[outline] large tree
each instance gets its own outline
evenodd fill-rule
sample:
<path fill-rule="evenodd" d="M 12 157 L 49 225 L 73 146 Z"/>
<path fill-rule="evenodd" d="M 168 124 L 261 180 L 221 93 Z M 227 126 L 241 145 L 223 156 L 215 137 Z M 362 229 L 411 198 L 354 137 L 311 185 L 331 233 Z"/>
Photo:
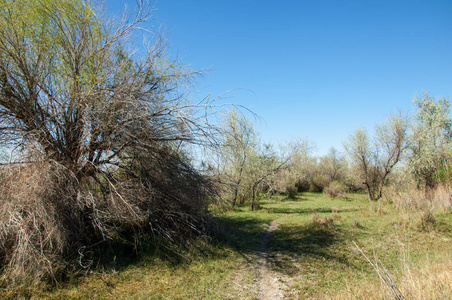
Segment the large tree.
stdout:
<path fill-rule="evenodd" d="M 179 93 L 184 79 L 189 79 L 191 74 L 185 71 L 176 62 L 168 61 L 163 55 L 162 44 L 158 43 L 136 56 L 128 49 L 127 38 L 137 26 L 145 21 L 148 13 L 144 6 L 138 10 L 131 22 L 116 24 L 109 23 L 97 17 L 97 13 L 87 1 L 49 0 L 38 1 L 0 0 L 0 23 L 2 30 L 0 34 L 0 133 L 5 143 L 26 147 L 35 146 L 44 156 L 64 164 L 80 179 L 93 174 L 94 168 L 108 164 L 117 164 L 118 158 L 129 147 L 152 148 L 156 143 L 182 141 L 194 141 L 204 136 L 205 124 L 194 114 L 193 105 Z"/>
<path fill-rule="evenodd" d="M 185 92 L 184 86 L 191 81 L 192 74 L 175 61 L 166 58 L 161 37 L 155 37 L 152 45 L 141 45 L 137 52 L 132 48 L 138 41 L 129 39 L 137 29 L 144 25 L 151 11 L 145 2 L 140 2 L 136 12 L 116 22 L 101 18 L 102 13 L 91 5 L 91 1 L 73 0 L 0 0 L 0 138 L 3 146 L 12 152 L 11 159 L 23 171 L 11 170 L 2 173 L 10 178 L 1 182 L 2 211 L 0 215 L 0 264 L 7 264 L 19 273 L 52 273 L 55 260 L 104 241 L 120 237 L 133 243 L 141 240 L 136 236 L 141 232 L 160 234 L 173 241 L 177 233 L 195 229 L 207 206 L 205 200 L 209 195 L 209 184 L 186 161 L 180 150 L 181 143 L 203 143 L 212 138 L 212 127 L 207 119 L 209 106 L 206 102 L 192 103 Z"/>

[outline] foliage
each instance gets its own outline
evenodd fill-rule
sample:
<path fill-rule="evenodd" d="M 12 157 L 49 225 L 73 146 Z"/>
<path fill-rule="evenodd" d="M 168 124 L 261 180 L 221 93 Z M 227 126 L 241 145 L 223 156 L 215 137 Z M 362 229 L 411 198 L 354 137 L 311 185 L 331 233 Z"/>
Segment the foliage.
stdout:
<path fill-rule="evenodd" d="M 451 127 L 452 123 L 450 115 L 450 102 L 445 98 L 435 100 L 428 94 L 424 94 L 422 98 L 417 97 L 414 101 L 416 108 L 416 112 L 412 126 L 411 143 L 410 148 L 411 152 L 409 164 L 409 168 L 414 175 L 419 187 L 424 186 L 428 188 L 434 187 L 436 183 L 435 179 L 444 180 L 447 175 L 447 171 L 451 156 L 451 145 L 452 131 Z"/>
<path fill-rule="evenodd" d="M 280 171 L 276 176 L 274 184 L 275 190 L 285 194 L 296 187 L 298 192 L 303 192 L 307 191 L 314 192 L 322 192 L 327 185 L 335 180 L 344 181 L 347 176 L 348 167 L 345 157 L 338 151 L 334 147 L 330 149 L 327 155 L 319 158 L 312 156 L 314 147 L 308 140 L 302 140 L 290 143 L 285 147 L 292 151 L 291 157 L 288 162 L 287 167 Z"/>
<path fill-rule="evenodd" d="M 238 113 L 236 109 L 232 109 L 222 120 L 221 130 L 222 140 L 215 154 L 217 157 L 217 165 L 211 168 L 216 170 L 217 177 L 220 177 L 220 181 L 223 185 L 223 197 L 226 197 L 227 202 L 233 207 L 237 204 L 237 200 L 242 206 L 248 197 L 246 187 L 249 183 L 247 181 L 250 175 L 252 161 L 255 155 L 256 149 L 258 145 L 258 138 L 253 128 L 253 124 L 243 115 Z"/>
<path fill-rule="evenodd" d="M 313 150 L 315 147 L 309 140 L 297 140 L 287 144 L 284 151 L 289 159 L 287 162 L 287 166 L 279 171 L 274 178 L 273 186 L 275 190 L 281 193 L 284 193 L 296 187 L 298 192 L 305 191 L 309 191 L 311 187 L 311 178 L 317 175 L 316 168 L 316 160 L 312 155 Z"/>
<path fill-rule="evenodd" d="M 293 199 L 295 199 L 297 194 L 298 194 L 298 188 L 294 185 L 290 185 L 286 186 L 285 194 L 286 193 L 288 197 L 288 198 Z"/>
<path fill-rule="evenodd" d="M 347 163 L 345 157 L 339 151 L 332 147 L 326 156 L 320 158 L 319 166 L 321 173 L 328 177 L 329 183 L 336 181 L 341 181 L 345 179 L 347 167 Z"/>
<path fill-rule="evenodd" d="M 184 87 L 193 76 L 177 62 L 165 59 L 162 39 L 156 36 L 153 46 L 138 55 L 128 50 L 128 38 L 149 16 L 151 11 L 142 0 L 135 13 L 118 22 L 102 19 L 99 12 L 87 1 L 51 0 L 0 0 L 0 141 L 11 150 L 12 161 L 2 172 L 1 192 L 0 263 L 9 279 L 16 280 L 29 276 L 38 278 L 55 277 L 56 271 L 66 270 L 69 264 L 80 258 L 79 267 L 87 266 L 81 262 L 86 249 L 101 251 L 101 245 L 114 241 L 122 241 L 136 249 L 146 238 L 158 235 L 172 241 L 200 232 L 205 221 L 208 202 L 213 193 L 210 183 L 188 163 L 183 149 L 186 144 L 208 143 L 214 137 L 215 129 L 207 119 L 211 106 L 207 99 L 192 104 Z"/>
<path fill-rule="evenodd" d="M 334 181 L 332 182 L 324 188 L 323 193 L 328 196 L 333 198 L 336 197 L 342 198 L 346 198 L 347 187 L 346 186 L 344 183 L 338 181 Z"/>
<path fill-rule="evenodd" d="M 249 188 L 251 192 L 251 206 L 252 210 L 259 207 L 258 199 L 259 187 L 268 186 L 271 181 L 273 176 L 280 170 L 284 168 L 291 156 L 280 158 L 271 144 L 265 144 L 260 150 L 253 158 L 251 166 L 251 170 L 249 178 L 250 182 Z"/>
<path fill-rule="evenodd" d="M 351 135 L 348 140 L 344 145 L 357 171 L 357 175 L 366 187 L 368 194 L 370 200 L 379 200 L 382 196 L 382 190 L 384 186 L 388 184 L 390 178 L 389 176 L 398 162 L 401 160 L 403 154 L 407 147 L 408 122 L 406 118 L 401 115 L 390 117 L 388 121 L 382 124 L 376 128 L 375 137 L 374 141 L 371 140 L 368 134 L 365 130 L 361 129 L 356 130 L 354 135 Z"/>
<path fill-rule="evenodd" d="M 325 187 L 326 186 L 328 185 L 329 179 L 327 176 L 320 174 L 319 175 L 317 171 L 314 176 L 310 178 L 310 186 L 309 191 L 312 192 L 319 192 L 321 193 Z"/>
<path fill-rule="evenodd" d="M 222 136 L 223 137 L 217 151 L 213 156 L 214 158 L 213 163 L 217 162 L 215 166 L 210 166 L 213 172 L 223 186 L 222 191 L 222 195 L 231 206 L 250 204 L 253 209 L 258 207 L 258 193 L 271 190 L 273 185 L 273 178 L 277 172 L 283 169 L 289 158 L 280 156 L 271 144 L 262 144 L 253 128 L 253 123 L 243 115 L 239 115 L 236 110 L 231 110 L 223 120 L 221 128 Z"/>
<path fill-rule="evenodd" d="M 438 168 L 432 175 L 432 179 L 436 182 L 443 185 L 448 185 L 452 184 L 452 166 L 450 165 L 446 165 L 448 166 L 443 166 Z"/>

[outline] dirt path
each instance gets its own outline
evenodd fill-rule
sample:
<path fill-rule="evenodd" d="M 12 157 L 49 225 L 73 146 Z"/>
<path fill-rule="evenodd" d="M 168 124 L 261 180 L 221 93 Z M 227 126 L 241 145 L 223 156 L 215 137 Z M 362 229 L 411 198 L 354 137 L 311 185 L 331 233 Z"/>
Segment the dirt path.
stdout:
<path fill-rule="evenodd" d="M 272 271 L 273 263 L 270 256 L 271 248 L 270 244 L 273 233 L 277 228 L 279 224 L 275 221 L 272 221 L 261 235 L 261 243 L 259 249 L 256 253 L 256 258 L 254 264 L 254 268 L 256 269 L 258 277 L 256 281 L 258 286 L 258 299 L 262 300 L 273 299 L 283 299 L 286 286 L 284 283 L 286 280 L 282 274 Z"/>

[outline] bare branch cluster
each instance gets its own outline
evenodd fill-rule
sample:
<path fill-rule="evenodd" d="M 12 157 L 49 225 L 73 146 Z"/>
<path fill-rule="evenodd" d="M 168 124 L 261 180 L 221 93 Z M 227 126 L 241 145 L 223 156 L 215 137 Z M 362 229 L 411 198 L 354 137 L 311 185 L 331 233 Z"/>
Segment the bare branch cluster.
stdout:
<path fill-rule="evenodd" d="M 119 23 L 98 18 L 99 13 L 88 2 L 64 0 L 0 0 L 0 118 L 0 141 L 7 149 L 19 149 L 20 159 L 3 168 L 1 176 L 0 255 L 1 265 L 6 265 L 11 279 L 27 275 L 38 276 L 51 275 L 60 264 L 65 265 L 73 254 L 104 241 L 124 239 L 137 243 L 139 235 L 159 235 L 171 240 L 198 232 L 206 214 L 208 201 L 213 194 L 210 184 L 185 160 L 181 145 L 214 142 L 216 129 L 209 121 L 209 115 L 215 112 L 215 107 L 208 97 L 196 102 L 191 102 L 185 87 L 190 84 L 195 73 L 188 71 L 177 62 L 166 58 L 163 38 L 157 37 L 154 44 L 143 52 L 129 51 L 131 34 L 145 23 L 151 11 L 144 1 L 134 14 L 124 17 Z"/>
<path fill-rule="evenodd" d="M 350 136 L 344 146 L 349 155 L 352 162 L 357 169 L 358 176 L 366 188 L 370 200 L 377 200 L 381 198 L 383 187 L 388 184 L 389 176 L 396 165 L 401 159 L 408 146 L 408 119 L 402 115 L 391 116 L 387 121 L 376 128 L 375 140 L 372 141 L 366 131 L 362 129 L 356 130 L 355 134 Z"/>

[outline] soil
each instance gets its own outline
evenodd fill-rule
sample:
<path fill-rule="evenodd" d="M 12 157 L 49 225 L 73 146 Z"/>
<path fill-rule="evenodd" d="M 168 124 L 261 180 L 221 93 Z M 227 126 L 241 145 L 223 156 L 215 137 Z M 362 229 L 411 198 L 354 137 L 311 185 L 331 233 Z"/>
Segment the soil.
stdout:
<path fill-rule="evenodd" d="M 261 235 L 259 250 L 255 254 L 254 265 L 257 275 L 256 281 L 258 289 L 258 299 L 262 300 L 273 299 L 284 299 L 284 292 L 287 288 L 286 284 L 287 280 L 283 274 L 273 271 L 273 264 L 274 264 L 270 255 L 271 251 L 271 241 L 273 233 L 277 228 L 278 224 L 276 221 L 272 221 Z"/>

